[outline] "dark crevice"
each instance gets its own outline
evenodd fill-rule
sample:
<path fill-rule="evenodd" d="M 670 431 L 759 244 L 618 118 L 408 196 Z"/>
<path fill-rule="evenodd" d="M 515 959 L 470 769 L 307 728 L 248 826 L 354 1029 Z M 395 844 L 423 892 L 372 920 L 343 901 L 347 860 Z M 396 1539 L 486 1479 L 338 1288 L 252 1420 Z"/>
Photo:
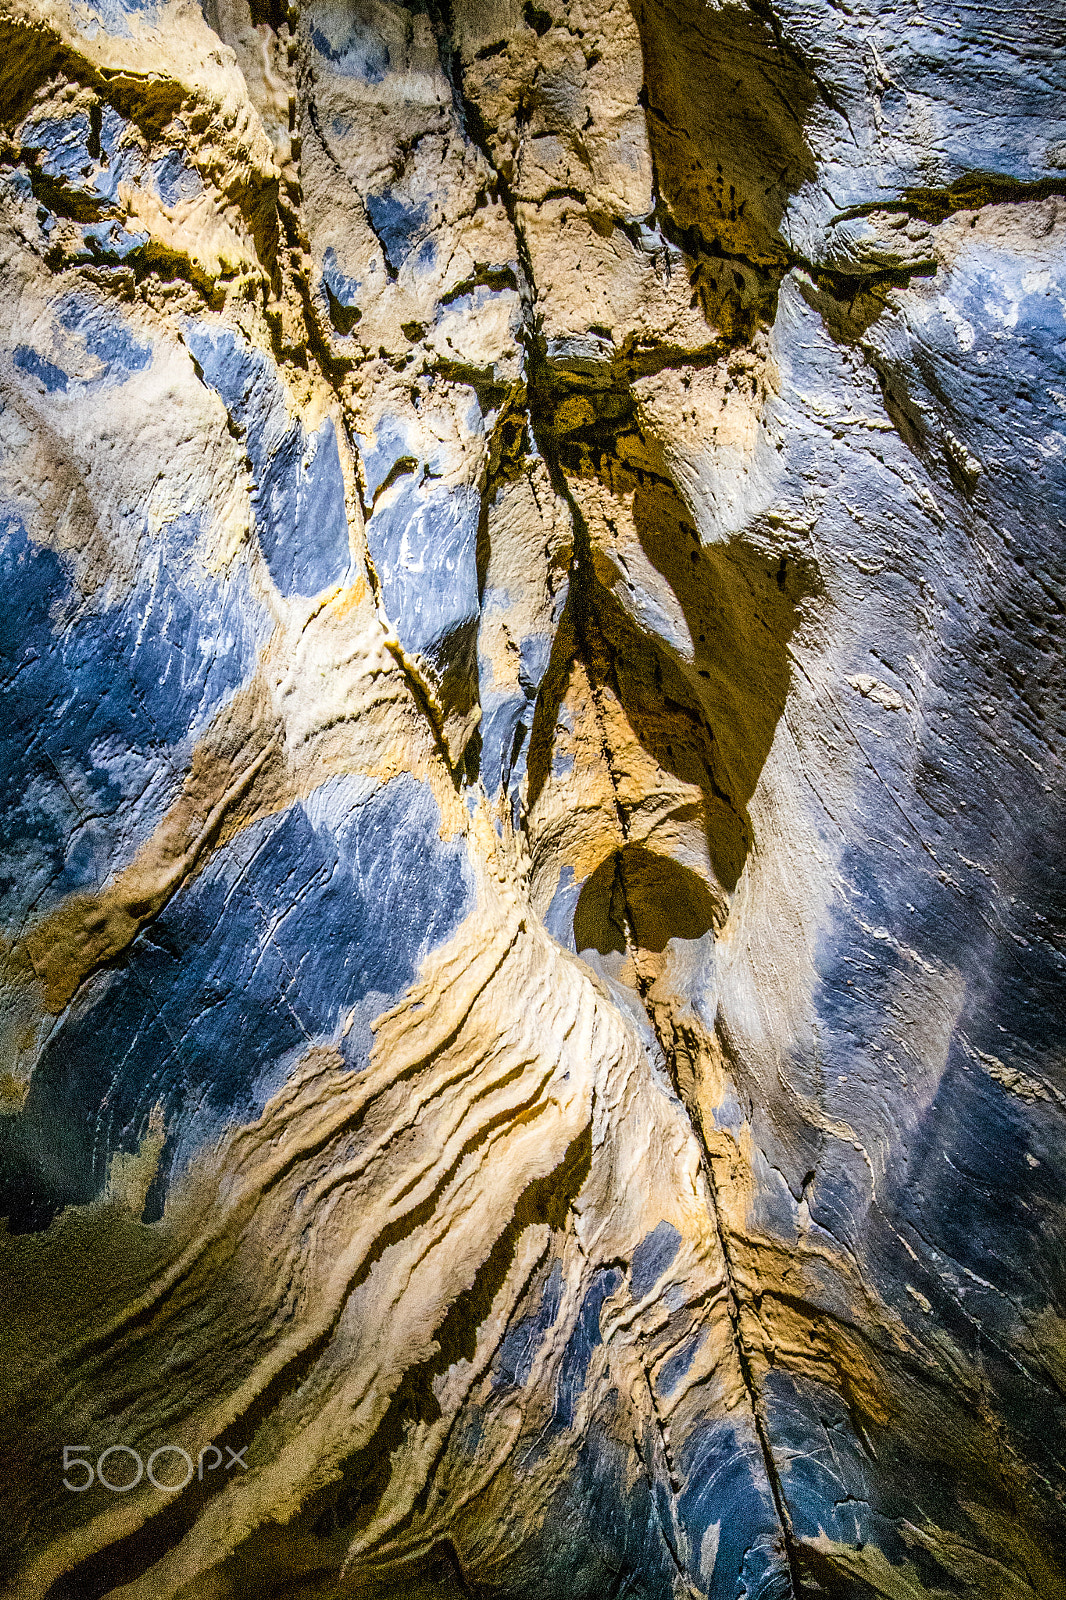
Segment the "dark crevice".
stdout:
<path fill-rule="evenodd" d="M 418 467 L 418 460 L 414 457 L 407 454 L 398 458 L 392 465 L 387 473 L 373 493 L 368 515 L 372 513 L 379 500 L 401 477 L 415 473 Z"/>
<path fill-rule="evenodd" d="M 546 374 L 542 353 L 534 346 L 530 353 L 530 413 L 539 450 L 547 463 L 553 487 L 570 511 L 574 532 L 574 556 L 571 564 L 569 608 L 577 653 L 588 670 L 593 659 L 592 636 L 601 633 L 593 595 L 595 583 L 589 529 L 569 487 L 550 430 L 538 424 L 538 399 Z M 698 1116 L 687 1108 L 700 1150 L 712 1203 L 713 1219 L 725 1266 L 732 1336 L 780 1526 L 794 1597 L 800 1596 L 790 1517 L 761 1409 L 755 1377 L 743 1343 L 736 1285 L 736 1271 L 723 1224 L 712 1164 Z M 625 931 L 625 946 L 636 950 L 640 945 L 640 928 L 628 896 L 620 851 L 613 856 L 610 904 L 619 906 L 614 918 L 620 934 Z M 604 725 L 602 707 L 591 670 L 589 676 L 604 763 L 610 777 L 619 829 L 624 841 L 629 839 L 628 819 L 621 801 L 619 776 Z M 647 1014 L 668 1062 L 673 1062 L 673 1041 L 660 1037 L 653 1009 L 646 1005 Z M 611 653 L 608 657 L 612 689 L 619 704 L 624 704 Z M 682 1578 L 686 1577 L 668 1538 L 664 1540 Z"/>
<path fill-rule="evenodd" d="M 337 298 L 330 286 L 325 285 L 329 308 L 330 321 L 336 332 L 345 337 L 351 334 L 363 314 L 358 306 L 345 305 Z"/>
<path fill-rule="evenodd" d="M 957 212 L 979 210 L 997 204 L 1030 202 L 1055 197 L 1066 197 L 1066 178 L 1060 177 L 1029 181 L 1022 181 L 1006 175 L 978 170 L 963 175 L 950 186 L 938 188 L 909 187 L 904 189 L 902 198 L 897 200 L 877 200 L 850 207 L 834 218 L 835 222 L 869 216 L 878 213 L 901 214 L 936 225 Z"/>
<path fill-rule="evenodd" d="M 646 436 L 628 377 L 637 353 L 625 349 L 616 362 L 549 363 L 542 340 L 528 340 L 529 409 L 534 435 L 556 494 L 569 509 L 574 542 L 567 607 L 560 627 L 570 642 L 554 650 L 538 704 L 530 753 L 527 810 L 533 808 L 549 772 L 554 721 L 572 659 L 580 660 L 587 672 L 602 744 L 608 744 L 605 695 L 610 697 L 656 765 L 701 792 L 709 858 L 718 884 L 731 893 L 752 845 L 748 807 L 784 705 L 790 675 L 787 648 L 803 597 L 818 590 L 817 574 L 807 557 L 771 555 L 741 540 L 705 546 L 654 438 Z M 680 604 L 691 641 L 691 656 L 645 630 L 627 608 L 629 591 L 621 549 L 589 532 L 578 495 L 581 479 L 595 479 L 624 505 L 630 532 Z M 734 383 L 751 382 L 746 369 L 736 369 Z M 603 750 L 608 772 L 616 766 L 610 748 Z M 628 846 L 628 831 L 619 818 L 623 851 Z"/>
<path fill-rule="evenodd" d="M 587 524 L 570 488 L 550 421 L 556 384 L 545 358 L 545 349 L 534 322 L 526 334 L 529 424 L 555 493 L 569 509 L 573 532 L 573 553 L 570 565 L 568 599 L 555 644 L 569 636 L 588 673 L 603 759 L 610 778 L 619 830 L 624 841 L 629 837 L 628 820 L 620 796 L 620 778 L 605 727 L 602 704 L 592 662 L 599 651 L 593 649 L 594 635 L 602 651 L 604 642 L 594 594 L 599 587 L 594 573 L 592 544 Z M 496 176 L 498 190 L 510 220 L 532 304 L 536 304 L 536 288 L 529 252 L 516 216 L 513 193 L 495 165 L 480 113 L 464 93 L 461 63 L 453 43 L 449 0 L 439 0 L 430 7 L 442 60 L 462 127 L 481 151 Z M 640 373 L 662 371 L 667 365 L 705 365 L 721 358 L 722 346 L 717 342 L 700 351 L 625 348 L 619 366 L 629 380 Z M 620 851 L 612 866 L 615 887 L 619 894 L 628 945 L 639 946 L 639 929 L 627 893 Z M 606 650 L 609 684 L 619 705 L 624 704 L 611 650 Z M 730 1280 L 735 1336 L 742 1362 L 733 1288 Z M 633 399 L 628 395 L 621 405 L 622 416 L 632 415 Z M 545 684 L 563 675 L 549 669 Z M 618 417 L 612 419 L 611 435 L 616 438 Z M 540 714 L 544 688 L 536 708 Z M 781 1502 L 777 1508 L 785 1528 Z M 775 1497 L 780 1498 L 780 1485 L 775 1485 Z M 769 1448 L 760 1433 L 765 1455 Z M 667 227 L 675 227 L 667 214 Z"/>
<path fill-rule="evenodd" d="M 496 268 L 477 263 L 473 274 L 462 280 L 440 296 L 439 305 L 446 306 L 471 293 L 478 287 L 488 287 L 497 292 L 507 289 L 518 291 L 518 281 L 511 267 Z"/>
<path fill-rule="evenodd" d="M 758 1384 L 742 1333 L 739 1284 L 743 1281 L 733 1255 L 729 1232 L 725 1226 L 713 1161 L 708 1144 L 698 1101 L 691 1101 L 683 1091 L 673 1030 L 667 1032 L 660 1022 L 658 1010 L 649 1000 L 650 982 L 645 978 L 638 978 L 638 986 L 647 1016 L 667 1063 L 680 1103 L 684 1106 L 698 1147 L 711 1201 L 711 1213 L 724 1264 L 727 1294 L 727 1306 L 735 1350 L 780 1528 L 794 1600 L 803 1600 L 806 1590 L 799 1580 L 802 1565 L 800 1549 L 794 1536 L 791 1517 L 780 1474 L 773 1452 L 767 1423 L 763 1413 Z"/>

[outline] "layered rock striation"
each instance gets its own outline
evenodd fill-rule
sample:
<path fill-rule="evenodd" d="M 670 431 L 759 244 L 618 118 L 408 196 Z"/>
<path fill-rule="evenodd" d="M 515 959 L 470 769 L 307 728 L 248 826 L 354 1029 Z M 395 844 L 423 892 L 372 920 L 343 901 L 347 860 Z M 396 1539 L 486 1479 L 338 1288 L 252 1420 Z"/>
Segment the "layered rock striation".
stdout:
<path fill-rule="evenodd" d="M 336 1596 L 520 1600 L 924 1600 L 1065 1597 L 1063 607 L 1066 566 L 1066 126 L 1060 20 L 1051 6 L 668 0 L 306 0 L 4 0 L 0 14 L 0 833 L 0 1154 L 5 1592 L 24 1600 L 323 1600 Z"/>

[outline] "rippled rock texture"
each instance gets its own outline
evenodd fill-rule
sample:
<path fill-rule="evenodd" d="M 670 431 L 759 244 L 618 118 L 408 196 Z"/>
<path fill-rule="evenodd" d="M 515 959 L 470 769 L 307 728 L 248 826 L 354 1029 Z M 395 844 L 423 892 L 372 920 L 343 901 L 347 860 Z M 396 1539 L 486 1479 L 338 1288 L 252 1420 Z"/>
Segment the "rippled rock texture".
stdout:
<path fill-rule="evenodd" d="M 19 1600 L 369 1599 L 792 1600 L 1049 1600 L 1065 1596 L 1063 605 L 1066 429 L 1066 76 L 1056 7 L 963 0 L 749 0 L 414 0 L 202 0 L 3 0 L 0 25 L 1 988 L 4 1583 Z"/>

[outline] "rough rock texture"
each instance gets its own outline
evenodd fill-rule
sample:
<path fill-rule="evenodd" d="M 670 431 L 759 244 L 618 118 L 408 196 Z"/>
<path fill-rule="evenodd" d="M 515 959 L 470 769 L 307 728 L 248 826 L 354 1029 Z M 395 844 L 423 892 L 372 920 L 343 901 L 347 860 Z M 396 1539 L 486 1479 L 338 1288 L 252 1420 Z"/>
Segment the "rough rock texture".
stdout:
<path fill-rule="evenodd" d="M 202 0 L 4 0 L 0 16 L 1 1000 L 4 1583 L 21 1600 L 380 1597 L 611 1600 L 1065 1596 L 1063 637 L 1066 404 L 1066 74 L 1055 7 L 958 1 L 420 0 Z M 202 1450 L 215 1442 L 245 1456 L 170 1493 L 110 1457 L 111 1488 L 65 1489 L 62 1447 Z"/>

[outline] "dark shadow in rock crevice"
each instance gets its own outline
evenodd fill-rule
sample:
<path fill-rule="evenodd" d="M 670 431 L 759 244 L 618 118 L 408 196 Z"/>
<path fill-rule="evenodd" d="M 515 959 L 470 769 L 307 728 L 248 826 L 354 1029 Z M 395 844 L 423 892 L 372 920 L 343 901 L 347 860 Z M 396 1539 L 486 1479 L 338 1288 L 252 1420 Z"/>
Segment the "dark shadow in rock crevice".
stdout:
<path fill-rule="evenodd" d="M 709 6 L 698 0 L 630 0 L 645 56 L 643 100 L 665 234 L 670 232 L 689 258 L 691 282 L 709 322 L 728 334 L 745 332 L 758 317 L 772 316 L 777 287 L 792 255 L 778 231 L 790 196 L 815 177 L 816 164 L 804 131 L 807 114 L 823 92 L 798 52 L 785 41 L 768 8 L 765 16 L 746 5 Z"/>
<path fill-rule="evenodd" d="M 722 759 L 717 725 L 713 724 L 697 690 L 668 647 L 653 635 L 640 630 L 612 592 L 593 579 L 589 585 L 593 592 L 597 628 L 590 633 L 588 666 L 594 686 L 605 686 L 621 705 L 635 741 L 642 745 L 659 768 L 701 792 L 704 826 L 712 869 L 718 882 L 728 891 L 734 890 L 753 840 L 745 805 L 749 796 L 733 792 Z M 768 744 L 757 761 L 760 771 Z"/>
<path fill-rule="evenodd" d="M 634 523 L 644 552 L 679 600 L 694 647 L 694 662 L 683 666 L 713 727 L 719 765 L 733 802 L 745 808 L 754 792 L 785 705 L 790 680 L 788 645 L 797 625 L 799 604 L 819 586 L 810 561 L 784 552 L 772 554 L 743 538 L 703 545 L 686 507 L 674 485 L 658 481 L 637 486 L 633 501 Z"/>
<path fill-rule="evenodd" d="M 531 387 L 530 407 L 537 438 L 574 515 L 577 559 L 571 578 L 571 645 L 556 654 L 541 696 L 559 704 L 575 651 L 584 661 L 594 693 L 604 689 L 621 706 L 633 735 L 662 770 L 701 791 L 704 825 L 713 873 L 726 892 L 735 888 L 753 841 L 748 809 L 785 705 L 790 679 L 788 649 L 803 599 L 820 587 L 811 560 L 781 546 L 769 549 L 744 538 L 704 544 L 655 439 L 647 436 L 626 378 L 605 363 L 599 375 L 575 374 L 543 363 Z M 580 508 L 581 479 L 595 479 L 618 504 L 618 521 L 633 528 L 643 551 L 679 604 L 689 638 L 670 640 L 643 625 L 635 613 L 640 596 L 618 565 L 618 553 L 590 532 Z M 530 804 L 547 768 L 547 716 L 539 706 L 530 761 Z"/>
<path fill-rule="evenodd" d="M 573 924 L 577 950 L 596 949 L 603 955 L 613 951 L 624 953 L 631 939 L 642 949 L 661 953 L 672 936 L 692 941 L 724 921 L 724 906 L 699 875 L 667 855 L 638 844 L 628 844 L 604 861 L 586 882 L 578 901 Z"/>
<path fill-rule="evenodd" d="M 556 729 L 561 708 L 569 686 L 577 650 L 577 640 L 574 622 L 573 596 L 571 591 L 555 632 L 547 669 L 538 692 L 527 758 L 527 785 L 526 812 L 531 811 L 541 794 L 551 770 Z"/>

